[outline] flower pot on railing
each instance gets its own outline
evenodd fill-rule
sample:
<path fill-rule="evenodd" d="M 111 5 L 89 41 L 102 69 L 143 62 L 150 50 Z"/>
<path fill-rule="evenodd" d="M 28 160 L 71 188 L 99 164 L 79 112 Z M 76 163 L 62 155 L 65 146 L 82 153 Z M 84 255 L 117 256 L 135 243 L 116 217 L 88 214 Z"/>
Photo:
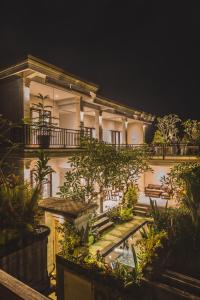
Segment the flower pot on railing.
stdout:
<path fill-rule="evenodd" d="M 39 134 L 38 137 L 38 143 L 42 149 L 43 147 L 44 149 L 49 148 L 50 144 L 50 142 L 51 134 L 49 133 L 50 134 L 46 134 L 42 135 L 44 134 Z"/>

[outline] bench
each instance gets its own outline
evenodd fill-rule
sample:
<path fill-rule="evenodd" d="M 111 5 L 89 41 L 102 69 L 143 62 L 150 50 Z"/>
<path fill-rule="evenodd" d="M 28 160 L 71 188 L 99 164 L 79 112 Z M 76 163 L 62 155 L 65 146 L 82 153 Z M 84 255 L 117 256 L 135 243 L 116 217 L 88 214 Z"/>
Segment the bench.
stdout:
<path fill-rule="evenodd" d="M 152 184 L 148 184 L 148 185 L 149 186 L 145 187 L 145 196 L 158 198 L 169 199 L 170 197 L 168 190 L 168 188 L 161 185 Z"/>

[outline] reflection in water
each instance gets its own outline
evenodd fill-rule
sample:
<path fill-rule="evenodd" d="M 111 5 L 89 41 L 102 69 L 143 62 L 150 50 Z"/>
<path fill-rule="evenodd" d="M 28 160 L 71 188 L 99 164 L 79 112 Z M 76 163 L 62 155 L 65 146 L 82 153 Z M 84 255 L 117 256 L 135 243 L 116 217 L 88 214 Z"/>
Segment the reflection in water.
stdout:
<path fill-rule="evenodd" d="M 132 268 L 134 268 L 135 264 L 134 261 L 133 252 L 132 254 L 133 237 L 129 237 L 128 239 L 123 242 L 112 251 L 106 259 L 110 264 L 113 269 L 115 268 L 116 262 L 123 264 Z"/>

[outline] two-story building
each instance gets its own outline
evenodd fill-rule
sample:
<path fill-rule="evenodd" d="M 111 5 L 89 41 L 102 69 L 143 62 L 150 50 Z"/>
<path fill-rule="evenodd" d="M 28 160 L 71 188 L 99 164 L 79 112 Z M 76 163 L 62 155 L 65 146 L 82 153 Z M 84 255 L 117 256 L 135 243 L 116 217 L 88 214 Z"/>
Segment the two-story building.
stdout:
<path fill-rule="evenodd" d="M 49 145 L 47 150 L 51 158 L 50 163 L 55 172 L 48 179 L 48 183 L 45 187 L 43 197 L 56 196 L 59 187 L 63 182 L 64 174 L 69 165 L 67 161 L 67 156 L 78 149 L 80 144 L 80 132 L 111 144 L 118 145 L 132 145 L 143 144 L 145 141 L 145 128 L 151 124 L 154 118 L 151 114 L 144 113 L 125 106 L 107 98 L 103 97 L 98 94 L 98 86 L 94 84 L 81 79 L 37 58 L 29 55 L 26 59 L 0 71 L 0 90 L 1 108 L 0 113 L 8 119 L 16 123 L 19 123 L 24 120 L 23 132 L 20 131 L 19 141 L 24 143 L 23 149 L 17 159 L 20 163 L 26 180 L 32 181 L 32 169 L 35 162 L 36 152 L 35 150 L 41 147 L 40 140 L 41 131 L 35 124 L 40 120 L 42 112 L 40 108 L 37 104 L 42 101 L 45 108 L 45 121 L 54 124 L 49 141 Z M 36 97 L 40 94 L 47 97 L 43 100 Z"/>

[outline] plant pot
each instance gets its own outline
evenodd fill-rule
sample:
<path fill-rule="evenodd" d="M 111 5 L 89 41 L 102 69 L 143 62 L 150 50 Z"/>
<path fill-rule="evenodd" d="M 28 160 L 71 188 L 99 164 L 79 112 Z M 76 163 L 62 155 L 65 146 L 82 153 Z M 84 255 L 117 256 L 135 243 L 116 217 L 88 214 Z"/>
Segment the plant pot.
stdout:
<path fill-rule="evenodd" d="M 49 148 L 50 144 L 50 139 L 51 135 L 49 134 L 47 135 L 38 135 L 38 143 L 41 147 L 42 148 Z"/>

